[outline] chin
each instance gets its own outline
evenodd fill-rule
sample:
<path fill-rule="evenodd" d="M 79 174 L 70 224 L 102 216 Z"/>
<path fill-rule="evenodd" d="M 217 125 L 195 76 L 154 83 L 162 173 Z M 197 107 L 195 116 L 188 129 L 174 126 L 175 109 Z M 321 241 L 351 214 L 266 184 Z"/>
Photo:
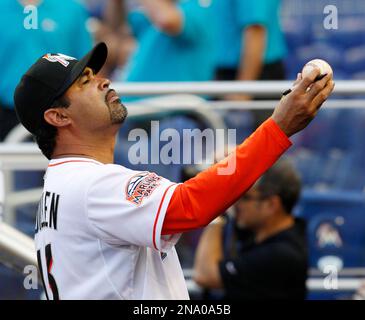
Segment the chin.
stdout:
<path fill-rule="evenodd" d="M 124 104 L 122 104 L 120 100 L 116 100 L 111 106 L 108 106 L 110 114 L 110 117 L 112 124 L 123 124 L 128 115 L 128 113 L 127 109 Z"/>

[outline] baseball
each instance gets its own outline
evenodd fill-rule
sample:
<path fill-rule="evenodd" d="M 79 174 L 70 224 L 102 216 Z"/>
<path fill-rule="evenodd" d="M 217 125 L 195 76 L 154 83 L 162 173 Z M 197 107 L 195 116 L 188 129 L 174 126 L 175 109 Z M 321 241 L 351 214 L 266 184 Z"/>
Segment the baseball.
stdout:
<path fill-rule="evenodd" d="M 304 77 L 310 73 L 314 68 L 318 68 L 320 71 L 321 72 L 320 77 L 324 75 L 325 74 L 331 74 L 333 77 L 333 71 L 330 65 L 325 61 L 321 59 L 315 59 L 306 63 L 302 70 L 302 76 Z"/>

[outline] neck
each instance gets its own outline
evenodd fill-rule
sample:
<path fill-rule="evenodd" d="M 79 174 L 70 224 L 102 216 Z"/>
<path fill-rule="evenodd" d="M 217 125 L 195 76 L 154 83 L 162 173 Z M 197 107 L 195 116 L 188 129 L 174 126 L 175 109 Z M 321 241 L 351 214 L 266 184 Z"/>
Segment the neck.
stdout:
<path fill-rule="evenodd" d="M 272 219 L 262 226 L 259 230 L 255 232 L 255 239 L 257 243 L 259 243 L 274 235 L 291 227 L 294 223 L 294 217 L 291 215 L 284 213 L 281 214 L 280 217 Z"/>
<path fill-rule="evenodd" d="M 54 159 L 66 157 L 83 157 L 93 159 L 100 162 L 105 164 L 109 164 L 114 163 L 114 157 L 115 137 L 114 135 L 113 139 L 102 139 L 98 140 L 94 138 L 90 141 L 74 141 L 77 139 L 67 140 L 73 142 L 62 142 L 66 139 L 57 139 L 56 147 L 53 153 L 52 158 Z"/>

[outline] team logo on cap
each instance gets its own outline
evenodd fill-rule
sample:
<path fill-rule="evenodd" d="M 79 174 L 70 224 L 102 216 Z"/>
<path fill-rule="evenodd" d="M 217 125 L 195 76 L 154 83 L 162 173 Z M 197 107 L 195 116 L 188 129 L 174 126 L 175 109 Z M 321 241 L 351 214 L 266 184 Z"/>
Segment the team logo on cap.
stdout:
<path fill-rule="evenodd" d="M 76 60 L 76 58 L 62 54 L 48 54 L 50 53 L 46 54 L 41 58 L 43 58 L 51 62 L 58 62 L 64 66 L 65 67 L 67 67 L 69 65 L 69 61 L 74 60 Z"/>
<path fill-rule="evenodd" d="M 126 199 L 130 202 L 138 206 L 142 203 L 143 199 L 149 197 L 152 193 L 159 185 L 162 178 L 154 173 L 146 172 L 141 172 L 131 177 L 127 184 L 126 191 Z"/>

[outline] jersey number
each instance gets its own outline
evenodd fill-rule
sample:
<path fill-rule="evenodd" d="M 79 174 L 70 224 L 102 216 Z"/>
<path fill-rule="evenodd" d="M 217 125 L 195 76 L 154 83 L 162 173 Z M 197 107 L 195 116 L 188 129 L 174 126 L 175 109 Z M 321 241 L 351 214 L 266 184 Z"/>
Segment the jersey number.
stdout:
<path fill-rule="evenodd" d="M 59 295 L 57 285 L 55 280 L 51 272 L 52 267 L 53 263 L 53 259 L 52 255 L 51 244 L 47 244 L 45 248 L 46 266 L 45 271 L 46 269 L 46 275 L 48 279 L 49 287 L 51 291 L 53 296 L 53 300 L 59 300 Z M 45 281 L 45 275 L 43 271 L 43 265 L 41 257 L 41 252 L 39 249 L 37 252 L 37 258 L 39 269 L 41 276 L 47 299 L 48 300 L 49 300 L 48 289 L 46 286 Z"/>

